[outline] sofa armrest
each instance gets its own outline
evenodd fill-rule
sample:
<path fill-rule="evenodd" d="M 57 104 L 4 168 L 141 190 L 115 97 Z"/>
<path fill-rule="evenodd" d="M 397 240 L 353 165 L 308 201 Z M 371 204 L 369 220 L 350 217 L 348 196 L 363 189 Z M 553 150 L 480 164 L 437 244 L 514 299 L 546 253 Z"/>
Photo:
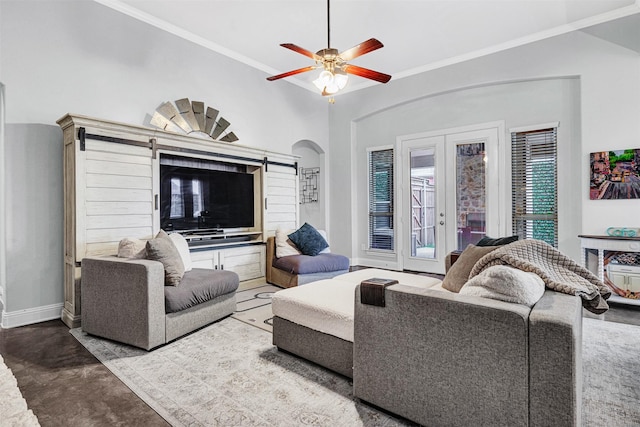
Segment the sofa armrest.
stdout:
<path fill-rule="evenodd" d="M 581 424 L 582 388 L 582 306 L 580 297 L 547 290 L 543 296 L 532 309 L 530 317 L 530 398 L 531 426 L 576 426 Z"/>
<path fill-rule="evenodd" d="M 148 350 L 165 343 L 164 267 L 160 262 L 143 259 L 125 259 L 114 257 L 83 258 L 81 265 L 81 291 L 82 327 L 85 332 L 95 335 L 140 347 Z"/>
<path fill-rule="evenodd" d="M 400 285 L 387 287 L 385 294 L 385 307 L 363 305 L 360 299 L 360 285 L 356 288 L 354 326 L 354 360 L 353 383 L 355 396 L 424 425 L 526 425 L 528 421 L 528 357 L 528 317 L 531 310 L 526 306 L 498 301 Z"/>

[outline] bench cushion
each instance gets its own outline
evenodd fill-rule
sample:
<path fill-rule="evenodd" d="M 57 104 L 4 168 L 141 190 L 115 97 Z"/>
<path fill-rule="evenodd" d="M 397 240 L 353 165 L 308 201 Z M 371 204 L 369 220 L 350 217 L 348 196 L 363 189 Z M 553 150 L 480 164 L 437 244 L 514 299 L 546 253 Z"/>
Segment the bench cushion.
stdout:
<path fill-rule="evenodd" d="M 273 261 L 273 266 L 281 270 L 294 274 L 306 274 L 349 270 L 349 260 L 346 256 L 330 253 L 325 253 L 314 256 L 302 255 L 294 255 L 282 257 Z"/>
<path fill-rule="evenodd" d="M 237 274 L 230 271 L 194 268 L 186 272 L 178 286 L 165 286 L 164 292 L 165 296 L 165 313 L 174 313 L 213 299 L 219 296 L 235 292 L 239 285 L 239 278 Z"/>

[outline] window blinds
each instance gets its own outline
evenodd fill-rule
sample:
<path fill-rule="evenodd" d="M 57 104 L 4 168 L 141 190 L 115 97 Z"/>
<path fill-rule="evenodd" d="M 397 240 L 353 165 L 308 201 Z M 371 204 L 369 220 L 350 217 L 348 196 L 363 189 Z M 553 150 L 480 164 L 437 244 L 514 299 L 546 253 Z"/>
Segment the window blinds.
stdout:
<path fill-rule="evenodd" d="M 393 166 L 394 160 L 393 149 L 383 149 L 385 150 L 369 151 L 369 249 L 394 250 L 394 226 L 393 222 L 394 206 L 394 184 L 393 177 L 394 173 Z"/>
<path fill-rule="evenodd" d="M 557 248 L 558 235 L 557 218 L 557 128 L 544 129 L 524 132 L 515 132 L 511 134 L 512 156 L 512 218 L 513 233 L 518 235 L 522 238 L 532 238 L 544 241 Z"/>

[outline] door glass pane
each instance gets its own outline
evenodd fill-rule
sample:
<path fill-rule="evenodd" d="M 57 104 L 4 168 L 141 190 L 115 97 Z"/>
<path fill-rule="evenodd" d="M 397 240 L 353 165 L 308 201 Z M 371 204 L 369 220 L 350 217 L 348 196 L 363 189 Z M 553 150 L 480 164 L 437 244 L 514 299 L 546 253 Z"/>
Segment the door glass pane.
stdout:
<path fill-rule="evenodd" d="M 456 209 L 458 244 L 458 250 L 464 250 L 468 244 L 475 244 L 486 234 L 485 209 L 485 197 L 486 193 L 485 182 L 485 144 L 481 143 L 457 144 L 456 151 Z"/>
<path fill-rule="evenodd" d="M 435 224 L 436 218 L 435 207 L 435 148 L 429 148 L 410 151 L 411 204 L 410 208 L 412 225 L 410 239 L 412 257 L 434 259 L 436 254 L 436 243 Z"/>

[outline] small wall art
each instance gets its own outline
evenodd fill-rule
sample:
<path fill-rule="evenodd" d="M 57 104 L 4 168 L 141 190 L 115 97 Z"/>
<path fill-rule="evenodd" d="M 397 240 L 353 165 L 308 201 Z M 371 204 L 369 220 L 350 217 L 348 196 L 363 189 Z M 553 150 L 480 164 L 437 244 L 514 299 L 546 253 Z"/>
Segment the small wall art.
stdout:
<path fill-rule="evenodd" d="M 594 200 L 603 199 L 640 199 L 640 148 L 638 149 L 631 149 L 597 152 L 590 154 L 590 199 Z"/>

